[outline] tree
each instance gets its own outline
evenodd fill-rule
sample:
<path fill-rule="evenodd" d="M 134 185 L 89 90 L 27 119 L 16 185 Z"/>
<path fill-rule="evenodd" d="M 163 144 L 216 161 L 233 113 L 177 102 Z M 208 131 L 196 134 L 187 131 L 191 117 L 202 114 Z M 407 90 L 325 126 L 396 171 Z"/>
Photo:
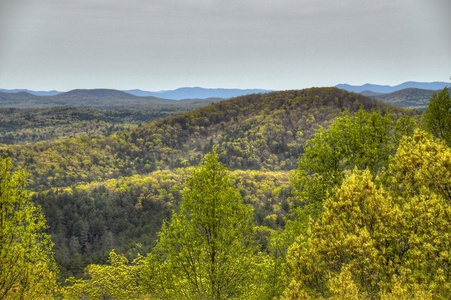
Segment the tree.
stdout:
<path fill-rule="evenodd" d="M 451 99 L 450 94 L 448 88 L 444 88 L 441 92 L 433 94 L 425 111 L 423 117 L 423 121 L 425 129 L 436 137 L 440 138 L 446 142 L 448 146 L 451 146 Z"/>
<path fill-rule="evenodd" d="M 396 123 L 388 113 L 383 116 L 379 111 L 366 112 L 362 107 L 354 116 L 346 115 L 335 119 L 327 130 L 321 128 L 315 133 L 314 137 L 306 142 L 305 153 L 299 157 L 297 173 L 293 180 L 301 206 L 311 205 L 314 213 L 321 209 L 322 203 L 330 193 L 333 187 L 340 184 L 344 177 L 343 171 L 347 170 L 368 168 L 374 176 L 388 166 L 389 158 L 395 152 L 401 134 L 412 133 L 413 122 L 407 118 L 399 118 Z M 404 129 L 396 125 L 402 121 Z"/>
<path fill-rule="evenodd" d="M 143 296 L 139 278 L 142 257 L 139 257 L 135 260 L 133 265 L 129 265 L 126 257 L 118 254 L 113 250 L 109 253 L 109 259 L 110 265 L 101 265 L 91 264 L 86 268 L 86 272 L 90 279 L 75 279 L 73 276 L 65 281 L 71 284 L 64 288 L 62 292 L 64 299 L 83 299 L 87 298 L 92 300 L 99 299 L 141 299 Z"/>
<path fill-rule="evenodd" d="M 22 170 L 13 171 L 12 161 L 8 158 L 2 158 L 0 162 L 0 260 L 0 299 L 35 299 L 43 297 L 51 297 L 56 289 L 56 281 L 57 269 L 52 250 L 53 245 L 49 235 L 43 232 L 46 227 L 46 222 L 40 208 L 30 203 L 28 192 L 25 188 L 26 182 L 26 173 Z"/>
<path fill-rule="evenodd" d="M 351 288 L 355 298 L 396 299 L 396 297 L 416 299 L 447 299 L 451 292 L 451 255 L 449 251 L 451 247 L 451 202 L 449 196 L 451 185 L 448 174 L 451 166 L 451 149 L 436 141 L 423 132 L 417 130 L 411 138 L 403 138 L 386 172 L 381 175 L 381 179 L 374 179 L 369 170 L 361 171 L 355 169 L 347 176 L 324 203 L 324 212 L 316 221 L 312 220 L 306 233 L 300 236 L 290 248 L 287 258 L 290 282 L 284 293 L 284 299 L 309 298 L 337 298 L 346 289 Z M 344 281 L 348 284 L 339 284 Z"/>
<path fill-rule="evenodd" d="M 165 223 L 159 235 L 159 240 L 152 252 L 148 255 L 144 275 L 147 279 L 148 291 L 157 298 L 170 299 L 241 299 L 259 298 L 265 281 L 265 273 L 262 269 L 271 265 L 271 261 L 263 255 L 257 258 L 252 239 L 253 235 L 252 210 L 242 202 L 239 191 L 232 186 L 230 177 L 224 165 L 219 162 L 215 149 L 204 157 L 204 163 L 194 169 L 183 192 L 179 211 L 173 213 L 170 223 Z"/>

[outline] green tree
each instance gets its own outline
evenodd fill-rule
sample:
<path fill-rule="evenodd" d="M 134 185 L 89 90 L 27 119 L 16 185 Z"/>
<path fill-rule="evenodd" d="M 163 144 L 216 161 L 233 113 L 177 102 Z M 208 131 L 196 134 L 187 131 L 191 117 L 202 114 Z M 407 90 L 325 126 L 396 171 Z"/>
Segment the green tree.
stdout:
<path fill-rule="evenodd" d="M 344 177 L 343 170 L 362 169 L 368 169 L 375 175 L 388 166 L 389 158 L 395 151 L 400 137 L 400 133 L 411 133 L 413 128 L 413 122 L 406 118 L 400 118 L 396 123 L 388 113 L 384 115 L 375 110 L 367 112 L 362 108 L 353 115 L 347 115 L 335 119 L 327 130 L 321 128 L 315 133 L 314 137 L 306 142 L 305 153 L 299 157 L 297 173 L 293 181 L 302 206 L 307 205 L 313 206 L 314 211 L 320 210 L 323 202 L 331 191 L 333 187 L 340 184 Z M 397 126 L 397 122 L 402 122 L 404 128 Z"/>
<path fill-rule="evenodd" d="M 423 123 L 426 130 L 434 135 L 434 136 L 444 140 L 451 147 L 451 100 L 450 93 L 448 88 L 444 88 L 441 92 L 433 94 L 425 111 L 423 117 Z"/>
<path fill-rule="evenodd" d="M 242 202 L 239 191 L 231 185 L 231 179 L 225 166 L 218 162 L 218 156 L 215 150 L 211 153 L 206 155 L 202 164 L 194 170 L 187 183 L 187 187 L 183 191 L 179 211 L 173 213 L 170 223 L 165 223 L 159 235 L 159 240 L 156 246 L 148 256 L 144 275 L 147 279 L 148 291 L 156 297 L 164 299 L 242 299 L 261 298 L 261 293 L 265 292 L 264 285 L 266 273 L 263 269 L 271 266 L 271 260 L 264 255 L 256 256 L 256 250 L 253 244 L 252 210 Z"/>
<path fill-rule="evenodd" d="M 12 161 L 8 158 L 0 159 L 0 265 L 0 299 L 33 299 L 51 297 L 56 290 L 56 280 L 57 268 L 54 261 L 52 249 L 53 245 L 49 236 L 43 231 L 46 227 L 46 222 L 40 208 L 32 204 L 29 200 L 29 192 L 25 189 L 26 181 L 26 173 L 22 170 L 13 171 Z"/>

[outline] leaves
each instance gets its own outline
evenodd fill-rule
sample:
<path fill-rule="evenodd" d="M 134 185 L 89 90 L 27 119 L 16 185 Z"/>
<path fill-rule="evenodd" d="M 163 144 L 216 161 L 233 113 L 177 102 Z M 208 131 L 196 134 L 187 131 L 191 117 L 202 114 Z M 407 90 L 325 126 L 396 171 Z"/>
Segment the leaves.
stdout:
<path fill-rule="evenodd" d="M 292 298 L 296 295 L 314 297 L 333 297 L 352 288 L 354 294 L 358 289 L 358 297 L 378 298 L 382 295 L 388 299 L 395 297 L 421 299 L 446 297 L 450 292 L 451 267 L 449 250 L 451 246 L 451 204 L 446 197 L 451 184 L 443 168 L 451 162 L 451 150 L 422 132 L 417 130 L 412 138 L 404 138 L 399 145 L 398 152 L 390 162 L 387 172 L 376 184 L 370 171 L 353 170 L 324 203 L 324 212 L 290 248 L 288 256 L 289 278 L 292 278 L 285 292 L 286 298 Z M 342 285 L 338 284 L 347 278 L 349 284 Z M 349 271 L 353 282 L 349 283 Z"/>
<path fill-rule="evenodd" d="M 160 298 L 195 299 L 227 299 L 234 298 L 239 299 L 258 298 L 258 291 L 262 292 L 262 282 L 257 279 L 258 272 L 268 267 L 267 263 L 261 264 L 259 259 L 255 254 L 252 238 L 253 234 L 252 213 L 249 207 L 242 202 L 240 194 L 236 188 L 232 187 L 230 178 L 226 169 L 218 160 L 218 155 L 214 152 L 205 156 L 204 163 L 194 170 L 187 183 L 187 187 L 183 191 L 182 200 L 179 212 L 174 212 L 170 222 L 163 226 L 158 243 L 152 252 L 147 256 L 147 269 L 146 274 L 149 292 Z"/>
<path fill-rule="evenodd" d="M 0 159 L 0 260 L 1 264 L 0 281 L 0 299 L 36 299 L 42 297 L 51 297 L 56 291 L 56 282 L 57 268 L 53 257 L 52 248 L 53 244 L 50 240 L 50 236 L 45 233 L 46 225 L 41 210 L 30 202 L 28 192 L 25 188 L 26 180 L 26 175 L 23 170 L 13 171 L 11 159 Z"/>
<path fill-rule="evenodd" d="M 425 111 L 423 117 L 423 123 L 426 130 L 431 133 L 435 136 L 443 140 L 449 146 L 451 146 L 451 98 L 449 88 L 445 88 L 438 93 L 434 93 L 429 102 L 428 106 Z"/>
<path fill-rule="evenodd" d="M 110 265 L 99 265 L 91 264 L 86 269 L 86 273 L 91 279 L 76 279 L 72 277 L 66 280 L 67 286 L 63 288 L 62 293 L 64 299 L 82 299 L 87 298 L 95 300 L 96 299 L 139 299 L 143 297 L 143 292 L 141 288 L 141 281 L 139 276 L 142 259 L 138 257 L 131 266 L 125 257 L 117 254 L 112 250 L 109 255 L 109 261 Z"/>

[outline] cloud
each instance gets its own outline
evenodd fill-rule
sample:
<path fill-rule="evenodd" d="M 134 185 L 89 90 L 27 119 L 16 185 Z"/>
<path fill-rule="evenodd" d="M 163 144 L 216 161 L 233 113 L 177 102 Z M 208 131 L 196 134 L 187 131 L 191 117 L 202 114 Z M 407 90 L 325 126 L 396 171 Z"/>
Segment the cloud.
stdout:
<path fill-rule="evenodd" d="M 128 1 L 108 0 L 5 0 L 0 3 L 0 65 L 0 79 L 4 82 L 23 80 L 25 73 L 30 78 L 37 77 L 63 81 L 76 80 L 83 86 L 83 76 L 100 79 L 118 77 L 115 81 L 143 82 L 141 78 L 153 77 L 154 82 L 206 80 L 210 83 L 216 76 L 219 87 L 221 80 L 243 84 L 251 78 L 257 78 L 266 84 L 271 81 L 280 83 L 313 78 L 343 82 L 348 78 L 360 78 L 377 73 L 380 78 L 410 72 L 414 61 L 422 60 L 423 71 L 436 68 L 436 60 L 449 65 L 450 41 L 447 37 L 451 25 L 447 13 L 451 9 L 449 0 L 356 1 L 352 0 L 281 0 L 276 2 L 267 0 L 132 0 Z M 276 86 L 260 86 L 271 88 Z"/>

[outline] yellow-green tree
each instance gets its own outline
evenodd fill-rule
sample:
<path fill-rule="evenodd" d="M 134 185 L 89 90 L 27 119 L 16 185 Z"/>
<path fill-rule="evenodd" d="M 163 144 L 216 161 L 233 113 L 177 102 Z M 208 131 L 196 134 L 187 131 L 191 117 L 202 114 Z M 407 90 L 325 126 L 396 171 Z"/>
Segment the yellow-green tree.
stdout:
<path fill-rule="evenodd" d="M 375 182 L 369 170 L 362 171 L 354 170 L 349 174 L 324 203 L 324 211 L 320 218 L 311 222 L 305 235 L 301 235 L 291 247 L 288 256 L 289 284 L 284 293 L 284 299 L 310 298 L 335 298 L 346 289 L 352 288 L 355 298 L 394 299 L 403 295 L 408 298 L 432 297 L 436 299 L 446 299 L 451 293 L 451 203 L 448 198 L 451 184 L 449 175 L 451 163 L 451 149 L 436 141 L 421 131 L 416 131 L 412 137 L 403 139 L 383 179 Z M 349 284 L 340 284 L 344 279 Z"/>
<path fill-rule="evenodd" d="M 141 299 L 143 296 L 140 278 L 139 280 L 141 262 L 139 258 L 135 261 L 135 264 L 130 265 L 126 257 L 116 253 L 113 249 L 109 255 L 109 265 L 89 265 L 86 269 L 86 274 L 89 279 L 76 279 L 72 277 L 67 280 L 68 286 L 62 289 L 63 299 L 88 299 L 92 300 L 101 299 Z"/>
<path fill-rule="evenodd" d="M 203 163 L 194 170 L 187 183 L 187 187 L 183 191 L 179 211 L 173 213 L 170 223 L 164 224 L 159 236 L 159 240 L 156 246 L 148 256 L 144 275 L 149 293 L 153 296 L 160 299 L 260 299 L 265 292 L 266 273 L 265 268 L 271 267 L 271 260 L 264 255 L 256 256 L 256 249 L 253 245 L 253 235 L 252 212 L 250 208 L 242 202 L 241 196 L 238 190 L 232 186 L 230 177 L 226 168 L 218 160 L 218 155 L 214 152 L 205 156 Z"/>
<path fill-rule="evenodd" d="M 30 202 L 28 192 L 25 188 L 26 182 L 26 173 L 22 170 L 13 171 L 12 161 L 8 158 L 0 159 L 0 299 L 27 299 L 52 298 L 56 290 L 56 281 L 57 269 L 52 250 L 53 245 L 49 236 L 43 231 L 46 227 L 46 221 L 40 209 Z"/>

